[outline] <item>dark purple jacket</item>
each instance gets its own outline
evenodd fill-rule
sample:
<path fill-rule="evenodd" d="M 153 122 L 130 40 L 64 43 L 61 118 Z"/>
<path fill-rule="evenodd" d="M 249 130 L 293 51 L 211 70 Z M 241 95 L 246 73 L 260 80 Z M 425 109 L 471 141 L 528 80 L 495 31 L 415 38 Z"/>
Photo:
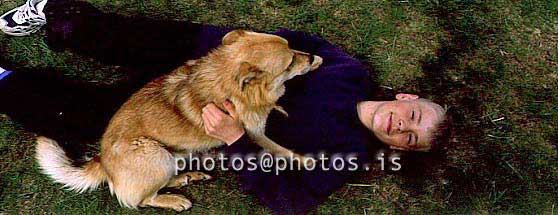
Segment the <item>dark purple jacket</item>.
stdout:
<path fill-rule="evenodd" d="M 283 146 L 301 153 L 316 153 L 320 152 L 349 154 L 354 152 L 358 157 L 360 164 L 367 162 L 367 152 L 369 147 L 373 142 L 370 131 L 365 128 L 358 118 L 356 107 L 357 103 L 368 99 L 371 93 L 369 77 L 366 67 L 345 53 L 339 48 L 322 39 L 298 32 L 282 30 L 275 33 L 289 40 L 291 48 L 311 53 L 322 57 L 324 62 L 320 68 L 305 75 L 296 77 L 286 83 L 286 93 L 278 102 L 290 116 L 286 117 L 277 111 L 272 112 L 267 123 L 266 135 Z M 304 213 L 315 208 L 336 190 L 344 185 L 353 174 L 349 170 L 337 171 L 331 169 L 326 171 L 318 169 L 311 171 L 288 171 L 282 172 L 278 175 L 274 172 L 252 171 L 244 170 L 239 172 L 242 184 L 245 189 L 259 197 L 262 202 L 278 214 Z M 254 144 L 246 135 L 225 150 L 231 154 L 240 153 L 257 153 L 262 149 Z"/>

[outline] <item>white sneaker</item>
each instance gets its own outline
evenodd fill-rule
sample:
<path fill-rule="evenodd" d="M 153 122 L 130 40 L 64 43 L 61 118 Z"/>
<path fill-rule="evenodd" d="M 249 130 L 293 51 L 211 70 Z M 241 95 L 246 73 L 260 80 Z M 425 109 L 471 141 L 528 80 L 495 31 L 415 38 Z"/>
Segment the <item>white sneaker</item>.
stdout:
<path fill-rule="evenodd" d="M 28 0 L 25 4 L 19 7 L 13 9 L 9 11 L 0 17 L 0 30 L 5 33 L 9 35 L 16 36 L 26 36 L 39 30 L 41 26 L 46 25 L 46 19 L 43 10 L 48 0 Z"/>
<path fill-rule="evenodd" d="M 0 67 L 0 80 L 1 80 L 6 77 L 12 72 L 10 71 L 8 71 Z"/>

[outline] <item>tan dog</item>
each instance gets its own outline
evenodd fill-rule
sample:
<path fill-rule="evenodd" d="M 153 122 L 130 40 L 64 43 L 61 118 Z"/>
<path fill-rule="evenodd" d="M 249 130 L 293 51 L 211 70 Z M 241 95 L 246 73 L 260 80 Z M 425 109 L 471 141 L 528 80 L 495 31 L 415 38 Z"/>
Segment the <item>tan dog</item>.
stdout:
<path fill-rule="evenodd" d="M 265 137 L 264 132 L 266 119 L 271 110 L 276 107 L 276 102 L 285 92 L 284 82 L 296 76 L 317 68 L 323 62 L 320 57 L 290 49 L 286 40 L 273 35 L 236 30 L 229 33 L 223 37 L 222 45 L 203 58 L 188 63 L 172 72 L 149 83 L 130 98 L 112 118 L 102 138 L 100 159 L 94 159 L 82 167 L 73 167 L 70 160 L 54 140 L 39 136 L 37 143 L 37 159 L 44 173 L 71 190 L 82 192 L 95 188 L 104 181 L 108 181 L 111 192 L 116 195 L 121 205 L 132 208 L 149 206 L 167 208 L 181 211 L 191 207 L 191 202 L 180 194 L 156 194 L 162 187 L 177 187 L 185 185 L 188 181 L 208 179 L 208 175 L 192 171 L 175 176 L 175 158 L 189 152 L 204 150 L 222 145 L 222 142 L 205 134 L 202 116 L 202 108 L 209 103 L 220 105 L 227 99 L 235 105 L 238 118 L 243 122 L 247 132 L 254 141 L 275 155 L 284 156 L 292 155 L 291 151 L 282 147 Z"/>

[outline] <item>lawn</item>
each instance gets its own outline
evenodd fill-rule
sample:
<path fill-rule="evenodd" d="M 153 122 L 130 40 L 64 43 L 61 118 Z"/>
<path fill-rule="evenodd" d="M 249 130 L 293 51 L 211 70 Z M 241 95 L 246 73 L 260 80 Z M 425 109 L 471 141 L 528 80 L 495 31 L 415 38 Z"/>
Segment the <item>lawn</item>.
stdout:
<path fill-rule="evenodd" d="M 375 171 L 365 174 L 339 190 L 313 213 L 320 214 L 429 214 L 433 213 L 464 214 L 558 214 L 558 63 L 558 1 L 516 0 L 455 0 L 397 1 L 375 0 L 364 1 L 290 0 L 235 1 L 221 0 L 204 1 L 192 0 L 186 1 L 168 0 L 126 1 L 88 0 L 104 11 L 133 16 L 149 16 L 157 19 L 182 20 L 263 31 L 272 31 L 283 28 L 305 31 L 318 35 L 342 47 L 349 53 L 369 65 L 379 84 L 396 92 L 414 92 L 449 106 L 455 118 L 455 135 L 451 142 L 423 172 L 410 174 Z M 110 196 L 107 186 L 89 193 L 79 195 L 62 189 L 39 172 L 34 160 L 33 134 L 4 114 L 0 114 L 0 214 L 134 214 L 175 213 L 159 209 L 144 209 L 136 211 L 119 207 L 115 198 Z M 122 77 L 117 69 L 68 52 L 51 51 L 43 40 L 44 32 L 28 37 L 9 37 L 0 33 L 0 62 L 9 62 L 13 71 L 48 67 L 63 72 L 67 77 L 109 84 Z M 195 203 L 186 214 L 262 214 L 271 213 L 253 197 L 241 191 L 234 174 L 226 172 L 213 172 L 215 180 L 179 189 Z M 0 0 L 0 13 L 24 3 L 20 0 Z"/>

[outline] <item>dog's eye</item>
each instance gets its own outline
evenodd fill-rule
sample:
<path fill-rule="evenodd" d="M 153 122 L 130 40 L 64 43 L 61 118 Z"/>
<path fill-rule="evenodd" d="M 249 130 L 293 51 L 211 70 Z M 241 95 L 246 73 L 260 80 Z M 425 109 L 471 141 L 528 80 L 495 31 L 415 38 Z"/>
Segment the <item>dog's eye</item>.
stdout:
<path fill-rule="evenodd" d="M 295 63 L 295 57 L 294 54 L 290 64 L 288 66 L 285 71 L 287 71 L 291 70 Z"/>

